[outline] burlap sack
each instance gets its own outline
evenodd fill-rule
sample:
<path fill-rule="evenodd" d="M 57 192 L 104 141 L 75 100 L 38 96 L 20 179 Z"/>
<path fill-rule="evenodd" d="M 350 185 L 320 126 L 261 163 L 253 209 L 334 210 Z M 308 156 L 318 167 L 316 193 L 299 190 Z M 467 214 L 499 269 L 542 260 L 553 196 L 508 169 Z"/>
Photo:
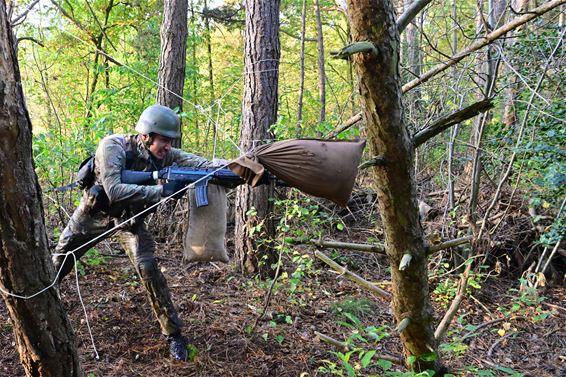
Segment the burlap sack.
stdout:
<path fill-rule="evenodd" d="M 208 200 L 209 204 L 207 206 L 197 207 L 195 199 L 195 189 L 189 189 L 189 226 L 184 241 L 183 262 L 187 263 L 192 262 L 206 262 L 217 261 L 227 263 L 229 259 L 226 251 L 225 240 L 227 221 L 227 204 L 226 189 L 220 185 L 208 184 Z"/>
<path fill-rule="evenodd" d="M 346 206 L 354 184 L 359 164 L 365 144 L 364 140 L 345 141 L 341 140 L 334 141 L 307 139 L 291 139 L 256 147 L 254 151 L 231 162 L 228 166 L 232 171 L 240 176 L 249 184 L 254 186 L 262 182 L 261 178 L 266 169 L 271 173 L 288 184 L 308 194 L 329 199 L 342 206 Z"/>

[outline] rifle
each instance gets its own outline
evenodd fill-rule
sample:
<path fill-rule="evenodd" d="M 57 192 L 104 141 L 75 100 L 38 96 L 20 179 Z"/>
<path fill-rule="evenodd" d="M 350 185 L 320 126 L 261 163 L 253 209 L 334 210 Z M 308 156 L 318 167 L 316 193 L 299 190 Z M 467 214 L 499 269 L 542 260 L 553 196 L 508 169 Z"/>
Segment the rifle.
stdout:
<path fill-rule="evenodd" d="M 178 180 L 190 184 L 194 183 L 196 204 L 199 207 L 208 205 L 208 201 L 207 188 L 209 183 L 215 184 L 230 188 L 233 188 L 246 182 L 242 178 L 227 168 L 185 168 L 174 165 L 157 171 L 141 171 L 123 170 L 121 174 L 122 183 L 143 185 L 160 179 L 165 180 Z"/>

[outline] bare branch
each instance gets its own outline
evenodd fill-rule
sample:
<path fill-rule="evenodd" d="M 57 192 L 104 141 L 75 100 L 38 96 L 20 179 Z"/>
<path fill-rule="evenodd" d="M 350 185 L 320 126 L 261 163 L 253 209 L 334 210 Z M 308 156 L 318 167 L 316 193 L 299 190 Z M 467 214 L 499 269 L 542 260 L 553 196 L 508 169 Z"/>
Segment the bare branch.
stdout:
<path fill-rule="evenodd" d="M 433 0 L 415 0 L 411 5 L 402 15 L 398 18 L 396 24 L 400 35 L 407 26 L 426 5 L 427 5 Z"/>
<path fill-rule="evenodd" d="M 566 3 L 566 0 L 552 0 L 536 8 L 532 9 L 529 13 L 515 19 L 490 33 L 485 36 L 481 37 L 464 49 L 459 52 L 447 61 L 439 64 L 423 74 L 420 77 L 409 82 L 402 87 L 403 94 L 419 85 L 427 81 L 439 73 L 454 65 L 475 51 L 492 43 L 509 32 L 520 26 L 557 7 Z"/>
<path fill-rule="evenodd" d="M 319 251 L 315 251 L 315 256 L 319 258 L 333 269 L 350 280 L 363 287 L 367 289 L 376 295 L 384 299 L 391 299 L 391 294 L 388 292 L 380 288 L 375 284 L 348 270 L 344 267 L 334 261 L 326 255 Z"/>
<path fill-rule="evenodd" d="M 311 239 L 310 242 L 316 246 L 322 248 L 329 248 L 346 249 L 360 251 L 368 252 L 385 253 L 385 246 L 382 244 L 363 244 L 349 243 L 334 241 L 325 241 L 321 240 Z"/>
<path fill-rule="evenodd" d="M 18 38 L 16 42 L 16 45 L 19 45 L 20 42 L 28 40 L 37 44 L 42 47 L 45 47 L 43 43 L 40 41 L 39 41 L 32 37 L 20 37 L 22 38 Z"/>
<path fill-rule="evenodd" d="M 360 112 L 355 115 L 339 126 L 333 131 L 326 135 L 325 139 L 329 140 L 334 138 L 342 132 L 348 129 L 355 124 L 362 120 L 362 113 Z"/>
<path fill-rule="evenodd" d="M 21 20 L 32 10 L 35 5 L 39 3 L 40 0 L 35 0 L 31 3 L 30 3 L 22 13 L 14 18 L 10 23 L 14 26 L 16 24 Z"/>
<path fill-rule="evenodd" d="M 454 125 L 462 122 L 490 109 L 494 106 L 491 98 L 489 99 L 485 99 L 449 115 L 443 117 L 439 119 L 432 124 L 416 132 L 412 139 L 413 144 L 415 148 L 421 145 L 426 141 Z"/>

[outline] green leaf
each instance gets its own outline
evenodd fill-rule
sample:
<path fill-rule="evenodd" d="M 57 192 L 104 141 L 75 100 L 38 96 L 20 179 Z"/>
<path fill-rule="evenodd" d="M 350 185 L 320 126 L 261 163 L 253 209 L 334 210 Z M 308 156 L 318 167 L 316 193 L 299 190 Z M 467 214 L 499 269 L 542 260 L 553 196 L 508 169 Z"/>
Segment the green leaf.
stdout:
<path fill-rule="evenodd" d="M 385 371 L 389 370 L 392 366 L 393 364 L 392 362 L 387 360 L 379 359 L 377 362 L 377 363 L 381 369 Z"/>
<path fill-rule="evenodd" d="M 364 354 L 360 361 L 362 366 L 362 367 L 366 368 L 370 363 L 372 358 L 376 353 L 376 351 L 374 350 L 370 350 Z"/>

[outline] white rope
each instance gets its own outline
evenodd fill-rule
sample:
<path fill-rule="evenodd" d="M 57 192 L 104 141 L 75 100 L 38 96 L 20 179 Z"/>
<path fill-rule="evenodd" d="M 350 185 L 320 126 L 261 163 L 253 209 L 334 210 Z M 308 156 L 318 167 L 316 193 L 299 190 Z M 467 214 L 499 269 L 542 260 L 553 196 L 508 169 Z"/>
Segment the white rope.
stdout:
<path fill-rule="evenodd" d="M 46 287 L 30 295 L 22 295 L 10 292 L 0 286 L 0 292 L 8 296 L 19 299 L 28 300 L 38 296 L 56 285 L 62 270 L 69 255 L 72 255 L 75 272 L 75 278 L 78 296 L 85 316 L 85 320 L 93 349 L 95 353 L 96 360 L 100 359 L 95 343 L 87 312 L 80 289 L 79 277 L 75 252 L 82 248 L 95 243 L 102 238 L 118 230 L 127 223 L 139 217 L 166 202 L 176 195 L 190 188 L 194 188 L 196 184 L 206 179 L 218 171 L 226 167 L 230 163 L 226 163 L 189 185 L 182 188 L 170 196 L 163 199 L 122 222 L 67 253 L 53 253 L 52 256 L 64 255 L 64 259 L 59 268 L 53 281 Z M 109 58 L 138 75 L 177 97 L 184 102 L 189 104 L 207 117 L 208 121 L 213 122 L 216 132 L 221 131 L 225 136 L 237 149 L 242 154 L 240 147 L 233 141 L 225 130 L 207 113 L 203 107 L 194 103 L 161 85 L 151 78 L 126 64 L 120 62 L 105 52 L 92 46 L 88 42 L 69 32 L 63 29 L 61 21 L 59 27 L 60 31 L 86 45 L 100 54 Z M 229 94 L 245 74 L 249 74 L 252 71 L 247 71 L 239 78 L 227 89 L 225 93 L 211 104 L 206 110 L 210 110 L 216 105 L 218 105 L 217 120 L 220 113 L 222 100 Z M 278 59 L 266 59 L 253 63 L 258 64 L 265 61 Z M 279 69 L 271 69 L 257 72 L 265 72 L 276 71 Z M 216 137 L 214 143 L 214 154 L 216 150 Z"/>
<path fill-rule="evenodd" d="M 66 253 L 53 253 L 54 256 L 60 255 L 64 255 L 64 258 L 52 283 L 46 287 L 32 294 L 26 296 L 17 294 L 7 291 L 0 286 L 0 292 L 8 296 L 20 299 L 27 300 L 31 299 L 43 293 L 57 284 L 59 277 L 67 259 L 71 255 L 74 261 L 75 278 L 78 296 L 85 316 L 85 320 L 92 345 L 95 354 L 96 360 L 99 360 L 99 355 L 96 348 L 93 333 L 88 318 L 86 307 L 83 301 L 80 289 L 79 278 L 76 255 L 73 253 L 86 246 L 92 244 L 96 241 L 117 230 L 125 224 L 135 219 L 163 203 L 164 203 L 170 200 L 176 195 L 190 188 L 194 188 L 195 185 L 206 179 L 218 171 L 228 166 L 230 162 L 227 162 L 189 185 L 186 186 L 177 191 L 170 196 L 163 198 L 158 202 L 154 204 L 133 216 L 123 221 L 117 225 L 74 249 Z"/>

